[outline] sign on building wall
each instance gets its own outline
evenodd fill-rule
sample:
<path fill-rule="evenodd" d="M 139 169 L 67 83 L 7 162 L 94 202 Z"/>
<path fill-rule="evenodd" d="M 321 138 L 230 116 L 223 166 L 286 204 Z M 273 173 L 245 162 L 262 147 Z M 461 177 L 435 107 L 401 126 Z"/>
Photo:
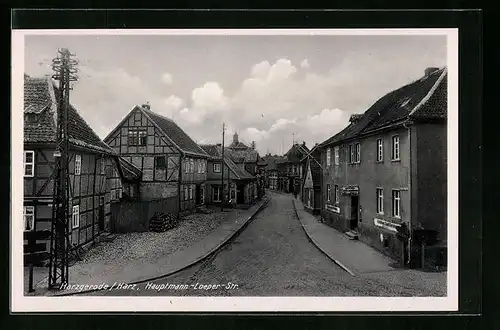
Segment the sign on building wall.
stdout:
<path fill-rule="evenodd" d="M 374 224 L 379 227 L 395 232 L 399 231 L 397 229 L 398 226 L 399 228 L 400 224 L 390 222 L 382 219 L 374 218 Z"/>
<path fill-rule="evenodd" d="M 328 204 L 326 204 L 325 207 L 326 210 L 336 213 L 340 213 L 340 207 Z"/>
<path fill-rule="evenodd" d="M 348 195 L 352 196 L 359 195 L 359 186 L 355 185 L 348 185 L 350 186 L 346 186 L 342 187 L 341 191 L 343 195 Z"/>

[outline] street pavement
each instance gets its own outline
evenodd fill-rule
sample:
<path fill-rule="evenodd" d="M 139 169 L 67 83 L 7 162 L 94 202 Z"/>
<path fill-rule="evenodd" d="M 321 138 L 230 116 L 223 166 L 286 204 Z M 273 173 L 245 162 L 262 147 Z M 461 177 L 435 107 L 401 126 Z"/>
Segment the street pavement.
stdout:
<path fill-rule="evenodd" d="M 314 245 L 308 239 L 294 210 L 292 196 L 271 193 L 271 201 L 248 225 L 242 232 L 207 259 L 189 268 L 170 276 L 130 287 L 117 285 L 111 290 L 106 290 L 85 294 L 99 296 L 215 296 L 403 296 L 420 295 L 423 288 L 409 288 L 406 281 L 385 280 L 385 276 L 378 274 L 363 277 L 353 276 L 337 265 Z"/>

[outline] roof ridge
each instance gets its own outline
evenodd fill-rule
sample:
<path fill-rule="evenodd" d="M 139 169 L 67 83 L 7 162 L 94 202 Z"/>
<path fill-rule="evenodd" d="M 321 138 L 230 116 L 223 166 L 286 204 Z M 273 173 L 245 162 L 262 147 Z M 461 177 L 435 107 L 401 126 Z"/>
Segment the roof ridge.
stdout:
<path fill-rule="evenodd" d="M 419 109 L 425 104 L 427 103 L 430 98 L 435 92 L 438 86 L 440 85 L 444 78 L 447 74 L 447 68 L 445 65 L 445 67 L 435 71 L 436 72 L 430 73 L 433 74 L 439 71 L 442 71 L 439 77 L 428 92 L 413 109 L 408 115 L 408 117 L 409 117 L 413 116 L 415 112 Z"/>

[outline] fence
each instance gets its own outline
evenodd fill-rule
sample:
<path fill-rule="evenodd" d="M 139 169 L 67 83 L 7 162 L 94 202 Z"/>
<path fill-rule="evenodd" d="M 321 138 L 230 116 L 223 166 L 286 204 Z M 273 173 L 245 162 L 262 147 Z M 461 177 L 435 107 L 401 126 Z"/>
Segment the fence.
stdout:
<path fill-rule="evenodd" d="M 155 212 L 158 212 L 174 214 L 178 214 L 178 196 L 152 201 L 126 201 L 119 203 L 111 204 L 111 211 L 112 215 L 111 226 L 111 231 L 116 233 L 133 232 L 143 232 L 149 230 L 149 221 Z"/>

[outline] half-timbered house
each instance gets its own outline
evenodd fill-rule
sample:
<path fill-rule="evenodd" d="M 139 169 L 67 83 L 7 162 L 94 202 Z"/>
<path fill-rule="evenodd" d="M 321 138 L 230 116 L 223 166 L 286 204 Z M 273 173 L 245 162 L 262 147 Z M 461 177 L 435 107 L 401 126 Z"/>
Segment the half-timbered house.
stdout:
<path fill-rule="evenodd" d="M 69 241 L 70 247 L 80 247 L 95 241 L 97 236 L 109 229 L 110 217 L 110 203 L 117 202 L 122 198 L 123 171 L 115 152 L 102 141 L 71 104 L 68 111 L 69 165 Z M 55 159 L 56 123 L 59 106 L 60 95 L 54 82 L 49 78 L 35 78 L 25 75 L 24 80 L 24 189 L 24 203 L 23 208 L 25 237 L 33 237 L 31 231 L 35 231 L 37 250 L 41 253 L 48 253 L 52 219 L 53 181 L 55 173 Z M 127 185 L 133 185 L 137 175 L 131 174 L 127 177 Z M 27 247 L 25 239 L 25 253 Z M 30 249 L 34 248 L 30 242 Z"/>
<path fill-rule="evenodd" d="M 205 203 L 205 190 L 207 155 L 174 121 L 152 111 L 149 104 L 136 105 L 104 140 L 113 150 L 126 160 L 142 171 L 139 195 L 141 201 L 151 201 L 177 197 L 180 211 L 187 211 L 192 210 L 197 206 Z"/>

